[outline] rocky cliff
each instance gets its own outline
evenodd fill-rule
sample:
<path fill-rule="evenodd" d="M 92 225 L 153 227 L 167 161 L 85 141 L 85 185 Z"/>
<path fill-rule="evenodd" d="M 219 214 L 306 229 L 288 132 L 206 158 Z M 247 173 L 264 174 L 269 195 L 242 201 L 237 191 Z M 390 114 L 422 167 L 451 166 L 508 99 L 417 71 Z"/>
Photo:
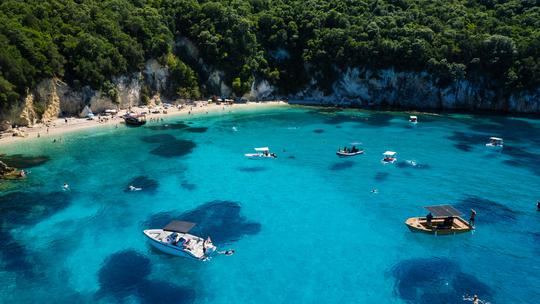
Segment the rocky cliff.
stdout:
<path fill-rule="evenodd" d="M 445 87 L 439 87 L 431 76 L 425 72 L 405 72 L 388 69 L 375 71 L 367 69 L 350 68 L 340 73 L 339 79 L 332 85 L 332 92 L 325 94 L 319 90 L 316 81 L 312 81 L 308 87 L 291 96 L 280 96 L 275 94 L 276 89 L 263 79 L 253 83 L 250 92 L 244 96 L 251 100 L 266 99 L 288 99 L 290 103 L 300 104 L 331 105 L 404 109 L 466 111 L 490 111 L 508 113 L 540 113 L 540 90 L 518 92 L 505 96 L 495 90 L 487 80 L 475 83 L 464 80 L 459 80 Z M 110 108 L 126 108 L 141 104 L 141 87 L 146 86 L 158 94 L 150 99 L 150 103 L 161 102 L 160 92 L 166 90 L 170 70 L 155 60 L 149 60 L 142 72 L 115 78 L 112 85 L 115 95 L 85 87 L 78 91 L 73 89 L 57 78 L 46 79 L 39 83 L 34 90 L 30 91 L 21 105 L 2 115 L 0 119 L 18 125 L 30 125 L 38 121 L 46 122 L 62 115 L 75 116 L 81 112 L 85 105 L 89 105 L 92 111 L 97 113 Z"/>
<path fill-rule="evenodd" d="M 333 84 L 331 94 L 324 94 L 318 90 L 314 80 L 308 88 L 289 98 L 290 103 L 305 104 L 318 104 L 352 106 L 368 106 L 398 109 L 445 110 L 484 111 L 522 113 L 540 113 L 540 89 L 533 91 L 515 93 L 505 97 L 494 89 L 487 89 L 494 86 L 489 84 L 487 80 L 477 83 L 472 83 L 466 80 L 459 80 L 444 88 L 437 86 L 434 79 L 428 73 L 402 72 L 389 69 L 374 71 L 366 69 L 352 68 L 341 73 L 341 77 Z"/>

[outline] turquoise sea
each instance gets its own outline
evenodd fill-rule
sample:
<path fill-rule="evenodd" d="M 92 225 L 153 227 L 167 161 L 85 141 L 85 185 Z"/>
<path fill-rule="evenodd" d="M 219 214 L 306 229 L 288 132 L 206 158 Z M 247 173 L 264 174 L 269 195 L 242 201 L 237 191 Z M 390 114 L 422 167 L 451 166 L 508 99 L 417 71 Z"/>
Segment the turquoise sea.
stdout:
<path fill-rule="evenodd" d="M 420 115 L 417 127 L 410 126 L 407 113 L 284 106 L 271 109 L 244 110 L 168 118 L 163 122 L 150 122 L 141 128 L 101 127 L 58 136 L 55 144 L 47 137 L 0 146 L 1 159 L 30 171 L 27 180 L 0 183 L 0 303 L 449 303 L 471 303 L 463 298 L 475 294 L 488 303 L 540 303 L 540 215 L 535 206 L 540 197 L 540 120 L 515 117 L 450 114 Z M 170 256 L 151 248 L 141 230 L 162 227 L 172 218 L 199 222 L 195 234 L 212 237 L 221 249 L 235 248 L 234 256 L 217 256 L 207 263 Z M 453 236 L 432 236 L 410 232 L 403 223 L 407 217 L 426 215 L 423 205 L 452 204 L 467 216 L 471 207 L 477 211 L 476 232 Z M 364 155 L 340 160 L 335 154 L 338 147 L 357 142 L 366 150 Z M 277 159 L 249 160 L 242 155 L 266 145 L 279 155 Z M 504 137 L 505 147 L 501 152 L 484 146 L 490 136 Z M 380 161 L 385 150 L 397 151 L 398 163 L 384 166 Z M 138 192 L 125 191 L 130 184 L 144 188 Z M 71 191 L 62 191 L 63 182 L 69 183 Z"/>

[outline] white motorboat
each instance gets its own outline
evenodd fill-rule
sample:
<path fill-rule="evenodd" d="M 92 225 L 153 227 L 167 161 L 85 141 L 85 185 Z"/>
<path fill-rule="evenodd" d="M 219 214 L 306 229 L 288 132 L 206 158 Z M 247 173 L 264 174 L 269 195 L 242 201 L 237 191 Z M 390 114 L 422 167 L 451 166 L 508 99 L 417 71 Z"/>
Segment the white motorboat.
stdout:
<path fill-rule="evenodd" d="M 489 142 L 490 143 L 486 143 L 487 148 L 488 147 L 499 148 L 503 148 L 504 143 L 502 138 L 494 137 L 490 137 Z"/>
<path fill-rule="evenodd" d="M 410 116 L 409 121 L 409 122 L 413 124 L 417 124 L 418 123 L 418 119 L 417 116 Z"/>
<path fill-rule="evenodd" d="M 197 224 L 189 222 L 173 220 L 162 229 L 148 229 L 143 231 L 145 235 L 149 238 L 150 242 L 153 246 L 161 251 L 172 255 L 191 258 L 204 261 L 209 260 L 212 255 L 216 253 L 217 247 L 211 242 L 210 238 L 206 239 L 187 233 Z"/>
<path fill-rule="evenodd" d="M 387 151 L 383 153 L 384 158 L 380 161 L 385 164 L 390 163 L 395 163 L 393 162 L 397 161 L 396 154 L 398 153 L 391 151 Z"/>
<path fill-rule="evenodd" d="M 263 158 L 277 158 L 277 155 L 274 153 L 270 153 L 268 147 L 262 147 L 260 148 L 254 148 L 255 151 L 257 151 L 257 153 L 251 153 L 245 154 L 246 157 L 254 159 Z"/>

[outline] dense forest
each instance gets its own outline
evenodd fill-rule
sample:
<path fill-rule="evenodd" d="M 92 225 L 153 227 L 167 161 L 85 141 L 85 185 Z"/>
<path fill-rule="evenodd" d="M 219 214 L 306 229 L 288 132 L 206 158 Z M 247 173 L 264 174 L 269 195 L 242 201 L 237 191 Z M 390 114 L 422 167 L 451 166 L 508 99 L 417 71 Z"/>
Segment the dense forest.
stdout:
<path fill-rule="evenodd" d="M 59 77 L 77 90 L 87 86 L 115 95 L 112 80 L 116 77 L 143 70 L 146 60 L 153 58 L 169 68 L 170 76 L 167 95 L 194 99 L 216 93 L 208 83 L 211 72 L 218 71 L 236 96 L 244 94 L 255 79 L 265 79 L 283 94 L 294 93 L 315 79 L 322 91 L 327 91 L 340 72 L 348 67 L 389 68 L 405 71 L 428 71 L 439 86 L 447 86 L 459 79 L 475 80 L 483 77 L 507 91 L 526 90 L 540 87 L 540 1 L 536 0 L 227 0 L 205 1 L 199 0 L 0 0 L 0 111 L 19 101 L 43 78 Z M 143 94 L 151 94 L 151 88 L 143 88 Z"/>

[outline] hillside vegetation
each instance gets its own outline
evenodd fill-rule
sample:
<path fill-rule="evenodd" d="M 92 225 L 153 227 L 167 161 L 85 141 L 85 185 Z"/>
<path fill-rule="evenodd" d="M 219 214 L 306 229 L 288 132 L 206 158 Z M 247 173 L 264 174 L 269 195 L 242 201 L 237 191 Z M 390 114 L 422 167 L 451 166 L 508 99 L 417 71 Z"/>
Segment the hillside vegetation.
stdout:
<path fill-rule="evenodd" d="M 0 111 L 19 101 L 42 79 L 57 76 L 77 90 L 88 85 L 114 96 L 113 78 L 142 70 L 147 59 L 154 58 L 169 67 L 170 77 L 166 95 L 194 98 L 219 92 L 207 81 L 216 70 L 237 97 L 245 93 L 255 79 L 268 81 L 282 94 L 293 93 L 315 81 L 323 92 L 328 92 L 339 73 L 348 67 L 387 68 L 408 71 L 428 71 L 439 86 L 447 86 L 460 79 L 475 81 L 488 78 L 492 86 L 508 92 L 540 88 L 540 0 L 470 0 L 466 1 L 400 0 L 235 0 L 211 1 L 179 0 L 1 0 L 0 8 Z M 150 94 L 149 88 L 143 88 L 143 94 Z"/>

